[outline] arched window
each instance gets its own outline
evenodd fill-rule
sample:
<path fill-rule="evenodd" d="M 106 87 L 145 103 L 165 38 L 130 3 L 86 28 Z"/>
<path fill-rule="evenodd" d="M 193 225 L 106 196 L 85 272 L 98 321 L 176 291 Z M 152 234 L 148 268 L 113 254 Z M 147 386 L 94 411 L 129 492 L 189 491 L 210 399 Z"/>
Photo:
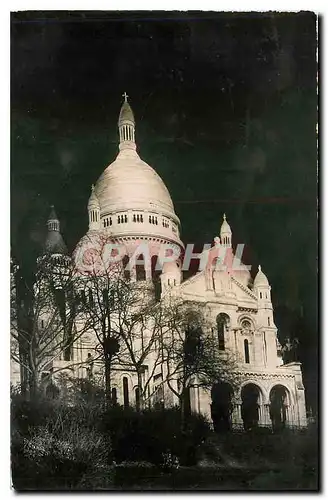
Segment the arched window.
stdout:
<path fill-rule="evenodd" d="M 124 277 L 126 280 L 130 280 L 130 271 L 127 267 L 129 263 L 129 257 L 126 255 L 125 255 L 122 260 L 123 269 Z"/>
<path fill-rule="evenodd" d="M 127 215 L 124 216 L 125 223 L 129 222 L 128 221 Z"/>
<path fill-rule="evenodd" d="M 80 295 L 81 300 L 82 304 L 86 304 L 86 298 L 85 291 L 83 290 L 81 290 Z"/>
<path fill-rule="evenodd" d="M 225 350 L 225 333 L 229 326 L 230 320 L 230 319 L 228 315 L 224 313 L 220 313 L 217 317 L 216 322 L 217 320 L 217 332 L 218 336 L 219 350 Z"/>
<path fill-rule="evenodd" d="M 251 322 L 247 319 L 244 319 L 243 321 L 242 319 L 241 326 L 244 331 L 251 331 L 252 327 L 252 326 Z"/>
<path fill-rule="evenodd" d="M 105 308 L 108 308 L 109 306 L 109 290 L 105 288 L 102 291 L 102 297 L 103 303 Z"/>
<path fill-rule="evenodd" d="M 111 394 L 112 404 L 115 405 L 117 404 L 117 390 L 114 386 L 111 391 Z"/>
<path fill-rule="evenodd" d="M 137 257 L 136 261 L 140 262 L 136 265 L 136 280 L 139 281 L 145 281 L 146 279 L 145 264 L 144 260 L 144 256 L 141 254 Z"/>
<path fill-rule="evenodd" d="M 244 341 L 244 349 L 245 359 L 245 363 L 249 364 L 250 362 L 249 346 L 249 342 L 246 338 Z"/>
<path fill-rule="evenodd" d="M 270 317 L 268 317 L 268 326 L 270 326 Z"/>
<path fill-rule="evenodd" d="M 262 299 L 262 292 L 260 292 L 260 299 Z"/>
<path fill-rule="evenodd" d="M 161 283 L 160 276 L 162 271 L 160 268 L 160 262 L 157 255 L 153 255 L 151 258 L 151 273 L 152 279 L 154 286 L 155 297 L 156 301 L 160 301 L 161 291 Z M 158 268 L 159 266 L 159 269 L 157 269 L 157 264 L 159 263 Z"/>
<path fill-rule="evenodd" d="M 136 222 L 136 216 L 137 215 L 133 214 L 133 222 Z"/>
<path fill-rule="evenodd" d="M 89 302 L 92 307 L 93 304 L 93 296 L 92 291 L 90 288 L 88 292 L 89 298 Z"/>
<path fill-rule="evenodd" d="M 127 377 L 123 377 L 123 400 L 124 408 L 128 408 L 129 406 L 129 396 L 128 383 L 128 379 Z"/>

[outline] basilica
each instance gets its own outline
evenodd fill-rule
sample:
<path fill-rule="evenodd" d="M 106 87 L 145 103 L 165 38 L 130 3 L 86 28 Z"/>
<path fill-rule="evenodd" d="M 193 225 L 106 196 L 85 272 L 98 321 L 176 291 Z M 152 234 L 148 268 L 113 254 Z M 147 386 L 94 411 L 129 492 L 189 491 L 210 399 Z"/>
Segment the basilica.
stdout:
<path fill-rule="evenodd" d="M 232 228 L 229 223 L 229 214 L 218 214 L 218 234 L 213 235 L 214 244 L 208 246 L 198 258 L 203 264 L 195 274 L 187 279 L 183 279 L 184 264 L 180 257 L 164 263 L 159 276 L 160 289 L 159 300 L 170 290 L 185 301 L 200 304 L 206 308 L 208 318 L 217 337 L 217 350 L 232 352 L 238 361 L 238 369 L 241 382 L 238 389 L 223 391 L 219 383 L 209 392 L 195 383 L 190 392 L 191 411 L 203 413 L 215 423 L 216 416 L 222 411 L 223 400 L 229 399 L 231 424 L 233 428 L 245 427 L 249 425 L 272 426 L 274 408 L 277 404 L 281 424 L 290 427 L 303 427 L 307 425 L 304 389 L 300 362 L 284 363 L 275 323 L 269 279 L 260 265 L 253 281 L 248 266 L 235 265 L 237 253 L 232 244 Z M 124 246 L 127 256 L 131 257 L 141 243 L 146 243 L 150 253 L 150 265 L 145 265 L 141 272 L 137 265 L 129 269 L 129 280 L 144 283 L 143 293 L 156 293 L 153 281 L 154 263 L 164 244 L 177 256 L 186 255 L 186 249 L 181 237 L 181 223 L 175 211 L 171 196 L 163 181 L 152 167 L 142 160 L 137 151 L 134 115 L 125 93 L 118 120 L 119 152 L 114 161 L 108 165 L 93 186 L 87 206 L 89 227 L 85 235 L 78 244 L 71 258 L 79 265 L 84 256 L 88 253 L 90 242 L 98 235 L 107 235 L 111 241 Z M 113 376 L 112 390 L 118 403 L 127 406 L 136 404 L 137 375 L 131 370 L 118 369 Z M 82 378 L 88 375 L 88 359 L 94 356 L 94 340 L 89 332 L 76 342 L 74 357 L 87 362 L 76 367 L 74 376 Z M 53 255 L 67 254 L 56 213 L 52 210 L 48 222 L 48 232 L 45 249 Z M 177 404 L 172 394 L 168 395 L 164 385 L 159 383 L 163 378 L 163 369 L 155 373 L 150 383 L 150 392 L 165 404 Z M 60 359 L 53 362 L 57 367 L 68 362 Z M 223 254 L 225 266 L 217 265 Z M 146 364 L 151 366 L 151 355 Z M 162 391 L 155 390 L 159 384 Z"/>

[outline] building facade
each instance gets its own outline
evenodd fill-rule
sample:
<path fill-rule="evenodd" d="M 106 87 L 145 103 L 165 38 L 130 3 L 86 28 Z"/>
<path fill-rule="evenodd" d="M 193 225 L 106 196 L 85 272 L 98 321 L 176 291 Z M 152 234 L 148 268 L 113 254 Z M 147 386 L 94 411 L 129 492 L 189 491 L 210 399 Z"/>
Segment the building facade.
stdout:
<path fill-rule="evenodd" d="M 214 243 L 199 256 L 200 270 L 189 279 L 183 280 L 183 267 L 187 252 L 180 237 L 181 225 L 169 193 L 164 183 L 155 170 L 141 159 L 136 148 L 134 115 L 125 95 L 118 122 L 119 142 L 119 152 L 116 158 L 104 171 L 92 188 L 88 204 L 89 229 L 77 246 L 71 258 L 77 266 L 92 250 L 92 242 L 99 237 L 108 237 L 113 243 L 124 246 L 128 260 L 135 256 L 136 249 L 145 244 L 149 252 L 147 260 L 143 255 L 138 256 L 138 264 L 129 269 L 129 279 L 141 285 L 140 294 L 156 294 L 154 280 L 155 266 L 163 245 L 171 249 L 172 254 L 179 257 L 164 263 L 158 277 L 160 285 L 160 301 L 169 291 L 187 302 L 201 304 L 211 327 L 210 333 L 217 338 L 217 349 L 233 353 L 238 362 L 238 371 L 242 382 L 237 391 L 219 381 L 211 391 L 205 391 L 195 383 L 190 392 L 190 406 L 193 411 L 200 412 L 212 419 L 215 427 L 223 424 L 242 427 L 281 425 L 293 427 L 303 427 L 307 425 L 304 389 L 300 362 L 284 364 L 276 328 L 269 281 L 260 266 L 253 282 L 249 269 L 244 266 L 232 244 L 232 230 L 224 214 L 219 234 L 214 235 Z M 135 404 L 137 382 L 135 373 L 117 369 L 113 377 L 113 393 L 120 404 Z M 74 349 L 75 361 L 86 361 L 85 365 L 80 364 L 74 371 L 76 377 L 86 377 L 91 370 L 87 359 L 92 359 L 95 347 L 95 341 L 90 331 L 79 339 Z M 47 250 L 59 255 L 64 249 L 57 218 L 52 211 L 48 224 Z M 171 405 L 178 401 L 158 382 L 164 378 L 161 370 L 152 377 L 151 390 L 159 400 Z M 68 361 L 58 360 L 56 366 L 64 365 Z M 157 384 L 161 390 L 156 391 Z"/>

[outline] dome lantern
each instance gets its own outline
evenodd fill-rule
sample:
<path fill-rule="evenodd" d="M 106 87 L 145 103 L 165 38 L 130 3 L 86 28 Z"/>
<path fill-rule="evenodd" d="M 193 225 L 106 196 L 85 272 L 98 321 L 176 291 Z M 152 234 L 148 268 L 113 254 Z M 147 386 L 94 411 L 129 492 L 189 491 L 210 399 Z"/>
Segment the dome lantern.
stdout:
<path fill-rule="evenodd" d="M 120 143 L 119 146 L 120 151 L 128 149 L 136 150 L 135 137 L 135 122 L 133 113 L 129 103 L 128 102 L 128 95 L 124 91 L 123 98 L 124 96 L 124 101 L 121 108 L 118 122 L 119 134 Z"/>
<path fill-rule="evenodd" d="M 89 223 L 89 229 L 92 230 L 96 230 L 100 228 L 100 208 L 99 201 L 96 195 L 94 185 L 92 185 L 91 190 L 91 195 L 89 199 L 88 205 Z"/>
<path fill-rule="evenodd" d="M 221 244 L 226 247 L 230 247 L 229 248 L 232 246 L 231 243 L 232 232 L 230 226 L 227 221 L 226 219 L 226 215 L 224 212 L 223 217 L 223 223 L 222 223 L 220 232 Z"/>

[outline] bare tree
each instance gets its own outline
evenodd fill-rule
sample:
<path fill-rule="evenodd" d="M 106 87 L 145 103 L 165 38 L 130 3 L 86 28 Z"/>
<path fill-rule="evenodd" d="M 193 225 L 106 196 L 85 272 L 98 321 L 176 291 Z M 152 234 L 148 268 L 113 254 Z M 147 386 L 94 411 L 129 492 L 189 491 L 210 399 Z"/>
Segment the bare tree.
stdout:
<path fill-rule="evenodd" d="M 131 369 L 137 374 L 137 409 L 144 409 L 147 402 L 150 403 L 153 392 L 151 384 L 154 376 L 159 374 L 163 375 L 161 368 L 163 361 L 162 337 L 167 325 L 167 319 L 165 315 L 165 309 L 153 297 L 145 296 L 143 287 L 148 285 L 144 282 L 131 284 L 133 290 L 132 294 L 137 296 L 133 306 L 129 311 L 122 309 L 118 317 L 121 341 L 125 351 L 120 355 L 120 364 Z"/>
<path fill-rule="evenodd" d="M 52 257 L 44 256 L 38 260 L 38 268 L 35 282 L 31 285 L 26 283 L 20 273 L 19 265 L 12 265 L 11 296 L 11 359 L 20 365 L 22 383 L 27 385 L 31 395 L 35 395 L 40 387 L 42 379 L 45 384 L 58 371 L 72 367 L 76 364 L 72 359 L 72 350 L 74 343 L 88 328 L 88 324 L 80 321 L 81 308 L 77 296 L 77 278 L 68 258 L 62 256 Z M 54 363 L 59 360 L 68 362 L 63 365 L 54 368 Z"/>
<path fill-rule="evenodd" d="M 163 337 L 163 346 L 166 369 L 166 382 L 169 388 L 178 399 L 180 404 L 182 425 L 185 425 L 186 410 L 188 406 L 190 389 L 196 385 L 209 391 L 217 381 L 227 382 L 234 387 L 239 383 L 237 365 L 233 355 L 226 350 L 220 351 L 217 341 L 213 336 L 211 329 L 205 318 L 204 312 L 200 306 L 186 302 L 173 299 L 167 302 L 165 315 L 170 326 L 167 332 Z"/>
<path fill-rule="evenodd" d="M 104 362 L 106 400 L 111 405 L 111 383 L 113 371 L 118 369 L 125 369 L 136 374 L 137 382 L 136 404 L 138 409 L 143 409 L 150 396 L 150 382 L 161 361 L 161 354 L 159 349 L 161 333 L 163 326 L 163 311 L 147 288 L 152 285 L 146 281 L 134 281 L 130 279 L 127 261 L 122 254 L 118 260 L 110 259 L 112 250 L 117 250 L 110 237 L 98 234 L 94 239 L 90 238 L 92 251 L 88 251 L 88 265 L 81 269 L 83 276 L 81 282 L 84 298 L 84 313 L 90 324 L 97 342 L 98 359 Z"/>

